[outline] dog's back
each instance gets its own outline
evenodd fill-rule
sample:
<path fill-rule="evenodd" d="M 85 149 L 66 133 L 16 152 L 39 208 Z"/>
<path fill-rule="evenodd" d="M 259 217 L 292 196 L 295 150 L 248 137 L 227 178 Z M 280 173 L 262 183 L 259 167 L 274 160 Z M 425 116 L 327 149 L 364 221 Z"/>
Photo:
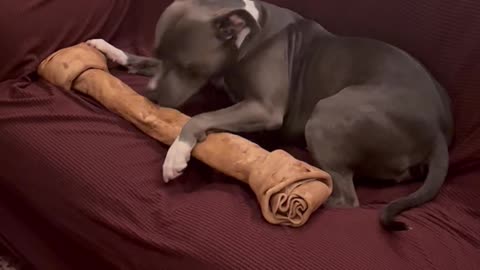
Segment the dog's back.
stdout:
<path fill-rule="evenodd" d="M 308 133 L 306 137 L 307 144 L 318 146 L 308 147 L 313 151 L 320 148 L 321 153 L 312 153 L 318 162 L 318 166 L 328 169 L 332 162 L 343 162 L 342 170 L 348 167 L 358 174 L 371 178 L 386 178 L 401 181 L 407 177 L 411 168 L 425 164 L 429 165 L 429 172 L 423 187 L 415 193 L 392 203 L 382 211 L 382 224 L 389 229 L 406 229 L 405 224 L 394 221 L 394 217 L 406 209 L 422 204 L 432 199 L 438 192 L 444 180 L 448 166 L 448 145 L 451 141 L 452 121 L 448 97 L 446 93 L 419 62 L 402 50 L 380 41 L 365 38 L 345 37 L 333 35 L 314 22 L 306 19 L 299 19 L 284 28 L 283 33 L 268 42 L 287 42 L 290 90 L 288 107 L 284 120 L 282 130 L 287 137 L 298 137 Z M 318 123 L 308 130 L 308 121 Z M 339 146 L 330 151 L 328 144 Z M 335 136 L 323 136 L 328 133 Z"/>

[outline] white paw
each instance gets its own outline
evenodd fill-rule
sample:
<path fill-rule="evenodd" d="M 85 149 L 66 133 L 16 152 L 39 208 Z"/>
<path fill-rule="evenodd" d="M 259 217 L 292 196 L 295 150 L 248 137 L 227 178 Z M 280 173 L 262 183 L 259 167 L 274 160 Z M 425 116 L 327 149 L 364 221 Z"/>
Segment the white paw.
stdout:
<path fill-rule="evenodd" d="M 86 45 L 87 44 L 97 49 L 106 55 L 108 59 L 121 65 L 127 65 L 128 60 L 128 56 L 121 50 L 115 47 L 103 39 L 93 39 L 86 41 Z"/>
<path fill-rule="evenodd" d="M 167 153 L 163 166 L 163 179 L 165 184 L 181 175 L 186 167 L 190 158 L 193 147 L 186 143 L 181 141 L 177 138 L 174 142 L 170 147 Z"/>

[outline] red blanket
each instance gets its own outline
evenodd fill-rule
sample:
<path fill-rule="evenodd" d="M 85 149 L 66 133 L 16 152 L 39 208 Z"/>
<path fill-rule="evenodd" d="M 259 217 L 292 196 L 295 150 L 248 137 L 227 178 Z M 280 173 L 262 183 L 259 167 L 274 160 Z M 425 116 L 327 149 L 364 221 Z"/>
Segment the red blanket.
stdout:
<path fill-rule="evenodd" d="M 401 47 L 420 59 L 447 88 L 452 99 L 456 125 L 456 138 L 452 148 L 449 177 L 440 195 L 434 202 L 401 215 L 415 229 L 405 233 L 387 234 L 378 225 L 378 207 L 417 188 L 419 183 L 379 189 L 359 184 L 358 189 L 362 208 L 346 210 L 318 210 L 304 227 L 295 229 L 272 226 L 263 220 L 254 195 L 249 188 L 229 179 L 194 161 L 182 178 L 170 185 L 161 183 L 161 167 L 167 148 L 150 138 L 126 121 L 105 109 L 92 99 L 75 93 L 69 93 L 38 80 L 35 70 L 41 60 L 56 50 L 96 37 L 101 37 L 132 53 L 148 54 L 156 18 L 169 1 L 89 0 L 78 2 L 55 0 L 27 0 L 23 1 L 0 1 L 0 60 L 0 235 L 0 239 L 38 269 L 200 269 L 462 269 L 480 269 L 480 109 L 480 3 L 475 0 L 442 0 L 423 2 L 412 0 L 366 1 L 306 1 L 278 0 L 273 2 L 289 7 L 317 20 L 333 32 L 378 38 Z M 224 106 L 226 101 L 216 90 L 208 88 L 181 111 L 188 114 Z M 114 68 L 114 74 L 141 93 L 147 81 Z M 308 153 L 301 148 L 288 146 L 293 154 L 308 161 Z M 282 146 L 264 134 L 259 137 L 276 147 Z"/>

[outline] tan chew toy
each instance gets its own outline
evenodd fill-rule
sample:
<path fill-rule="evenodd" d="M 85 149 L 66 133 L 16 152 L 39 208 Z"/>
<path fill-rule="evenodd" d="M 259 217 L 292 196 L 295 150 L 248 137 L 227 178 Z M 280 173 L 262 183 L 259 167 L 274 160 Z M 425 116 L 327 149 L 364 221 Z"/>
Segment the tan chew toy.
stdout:
<path fill-rule="evenodd" d="M 329 174 L 304 162 L 297 160 L 286 152 L 281 150 L 269 152 L 257 145 L 239 136 L 228 133 L 215 133 L 210 135 L 193 149 L 192 156 L 213 168 L 225 174 L 248 184 L 256 195 L 264 218 L 271 224 L 279 224 L 298 227 L 306 223 L 312 213 L 327 200 L 332 191 L 332 181 Z M 75 90 L 91 96 L 108 109 L 124 118 L 148 135 L 165 144 L 171 145 L 180 132 L 182 127 L 190 118 L 176 110 L 155 105 L 109 73 L 105 56 L 100 52 L 84 43 L 57 51 L 45 59 L 38 68 L 38 74 L 49 82 L 68 91 Z"/>

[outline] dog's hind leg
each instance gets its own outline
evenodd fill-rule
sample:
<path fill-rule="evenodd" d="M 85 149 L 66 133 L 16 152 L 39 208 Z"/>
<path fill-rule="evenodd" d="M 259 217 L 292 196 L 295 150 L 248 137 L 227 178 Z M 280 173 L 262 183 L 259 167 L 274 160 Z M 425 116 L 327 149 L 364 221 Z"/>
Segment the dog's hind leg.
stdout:
<path fill-rule="evenodd" d="M 353 172 L 346 170 L 341 171 L 337 170 L 331 170 L 327 169 L 326 171 L 331 175 L 333 182 L 333 189 L 332 194 L 327 201 L 325 206 L 331 208 L 344 208 L 359 207 L 359 201 L 356 193 L 354 184 L 353 179 Z"/>
<path fill-rule="evenodd" d="M 333 190 L 331 195 L 326 204 L 327 207 L 336 208 L 342 208 L 359 207 L 359 202 L 353 180 L 353 172 L 348 166 L 350 158 L 348 154 L 338 150 L 343 149 L 337 144 L 342 142 L 339 140 L 330 140 L 320 126 L 315 125 L 315 120 L 308 122 L 305 131 L 305 136 L 308 148 L 315 161 L 317 166 L 330 174 L 333 181 Z"/>

